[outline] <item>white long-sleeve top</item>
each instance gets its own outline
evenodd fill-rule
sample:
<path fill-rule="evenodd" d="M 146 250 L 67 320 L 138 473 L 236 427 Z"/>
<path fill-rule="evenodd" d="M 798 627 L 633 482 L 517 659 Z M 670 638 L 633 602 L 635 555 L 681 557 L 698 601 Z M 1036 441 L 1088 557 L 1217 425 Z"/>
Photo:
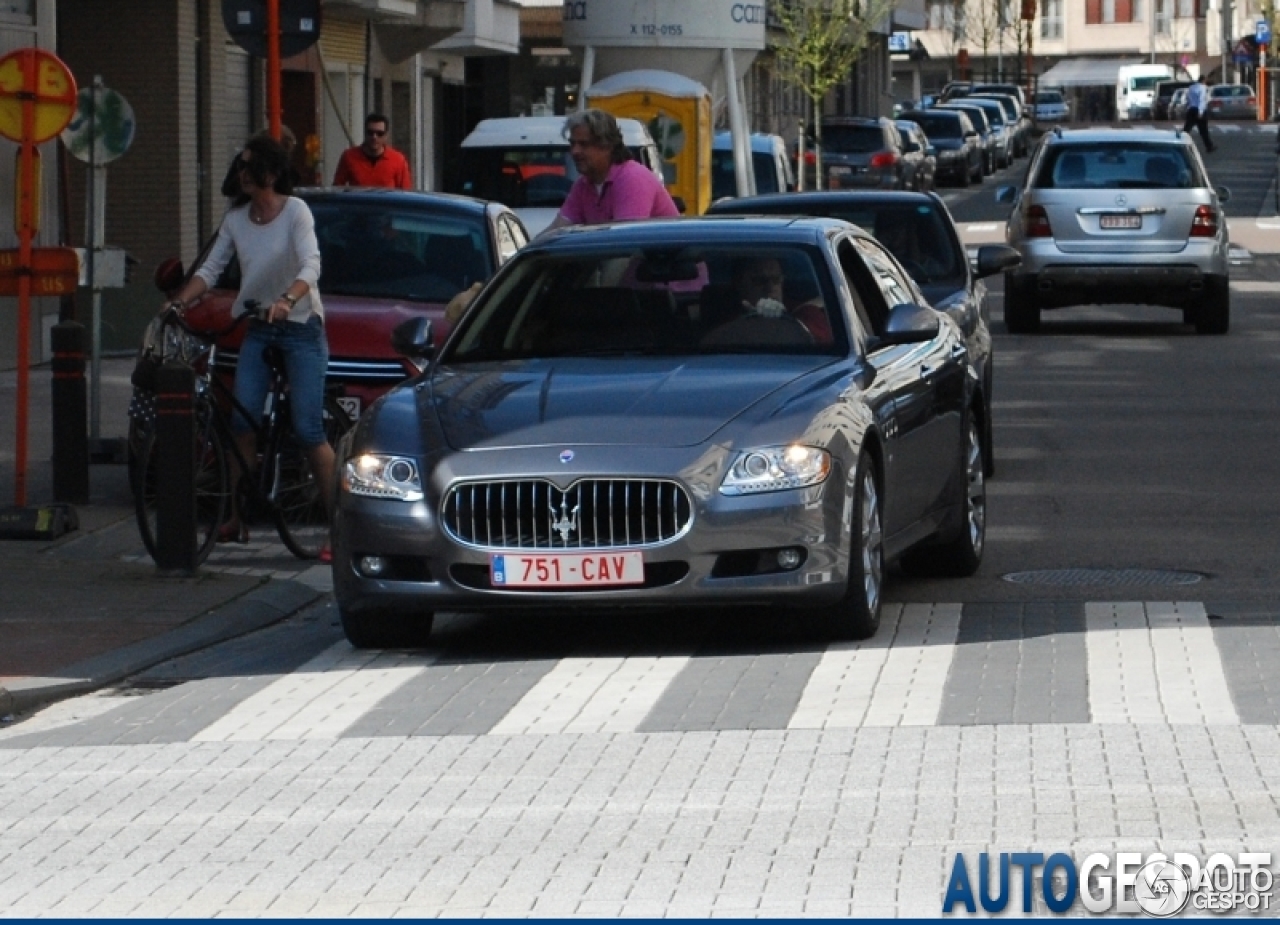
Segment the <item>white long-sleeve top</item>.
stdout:
<path fill-rule="evenodd" d="M 290 196 L 279 214 L 270 222 L 258 226 L 249 219 L 249 204 L 231 209 L 225 215 L 210 254 L 195 275 L 212 288 L 234 254 L 238 258 L 241 271 L 240 291 L 232 310 L 233 317 L 245 312 L 244 302 L 249 299 L 257 300 L 264 307 L 279 298 L 296 279 L 308 283 L 308 293 L 295 304 L 288 317 L 289 321 L 306 322 L 313 313 L 323 318 L 324 314 L 317 283 L 322 268 L 313 216 L 307 204 L 297 197 Z"/>

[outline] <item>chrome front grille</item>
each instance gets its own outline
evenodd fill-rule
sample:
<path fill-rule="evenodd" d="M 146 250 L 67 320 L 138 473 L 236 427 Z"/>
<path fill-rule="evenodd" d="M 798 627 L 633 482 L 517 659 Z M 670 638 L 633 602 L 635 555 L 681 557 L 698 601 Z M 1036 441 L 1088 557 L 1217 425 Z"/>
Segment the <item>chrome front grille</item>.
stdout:
<path fill-rule="evenodd" d="M 325 377 L 330 381 L 366 385 L 391 385 L 404 381 L 409 375 L 400 361 L 389 359 L 355 359 L 330 356 Z M 234 373 L 238 360 L 238 351 L 233 349 L 219 349 L 216 364 L 218 370 L 230 374 Z"/>
<path fill-rule="evenodd" d="M 444 498 L 443 521 L 448 534 L 464 544 L 493 549 L 602 549 L 646 546 L 667 542 L 681 535 L 692 521 L 692 507 L 688 494 L 677 482 L 649 479 L 583 479 L 563 491 L 545 480 L 519 480 L 467 483 L 454 486 Z"/>

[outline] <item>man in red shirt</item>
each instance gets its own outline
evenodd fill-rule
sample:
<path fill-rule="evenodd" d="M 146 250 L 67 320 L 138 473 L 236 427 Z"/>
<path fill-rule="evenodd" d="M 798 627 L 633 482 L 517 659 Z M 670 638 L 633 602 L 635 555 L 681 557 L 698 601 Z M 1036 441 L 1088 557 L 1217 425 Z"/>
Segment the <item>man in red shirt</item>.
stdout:
<path fill-rule="evenodd" d="M 411 190 L 413 186 L 409 165 L 404 155 L 390 147 L 387 142 L 388 122 L 387 117 L 378 113 L 370 113 L 365 120 L 365 138 L 363 144 L 349 148 L 341 155 L 333 180 L 333 186 L 354 186 L 387 187 Z"/>

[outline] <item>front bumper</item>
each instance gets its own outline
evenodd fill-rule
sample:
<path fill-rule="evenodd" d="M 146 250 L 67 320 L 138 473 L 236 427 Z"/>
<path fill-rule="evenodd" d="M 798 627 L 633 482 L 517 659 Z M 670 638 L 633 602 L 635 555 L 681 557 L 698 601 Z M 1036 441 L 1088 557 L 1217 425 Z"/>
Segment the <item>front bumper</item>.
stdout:
<path fill-rule="evenodd" d="M 438 514 L 438 501 L 409 503 L 340 494 L 334 524 L 334 591 L 339 604 L 347 613 L 430 612 L 445 610 L 544 610 L 632 608 L 674 604 L 723 605 L 815 605 L 834 601 L 844 592 L 849 538 L 841 526 L 845 497 L 837 465 L 824 483 L 818 486 L 743 497 L 690 493 L 695 502 L 693 522 L 684 534 L 664 544 L 640 547 L 645 567 L 645 585 L 565 589 L 523 589 L 494 586 L 490 580 L 490 553 L 499 551 L 465 545 L 448 535 Z M 802 547 L 803 563 L 790 571 L 769 565 L 776 549 Z M 361 561 L 368 556 L 381 556 L 389 565 L 376 579 L 361 572 Z M 561 548 L 518 551 L 526 553 L 579 552 Z"/>

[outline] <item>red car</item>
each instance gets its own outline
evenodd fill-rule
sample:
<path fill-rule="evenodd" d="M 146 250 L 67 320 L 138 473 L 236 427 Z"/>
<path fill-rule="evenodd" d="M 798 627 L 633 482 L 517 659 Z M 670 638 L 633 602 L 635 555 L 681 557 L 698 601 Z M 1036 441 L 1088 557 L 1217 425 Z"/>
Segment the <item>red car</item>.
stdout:
<path fill-rule="evenodd" d="M 391 348 L 391 331 L 404 320 L 425 315 L 432 322 L 433 340 L 439 346 L 450 330 L 443 311 L 452 297 L 476 282 L 487 281 L 530 237 L 517 215 L 501 204 L 458 195 L 381 189 L 303 189 L 296 193 L 308 203 L 313 213 L 322 261 L 319 289 L 323 301 L 330 354 L 327 382 L 354 420 L 376 397 L 419 371 L 414 363 Z M 197 326 L 213 330 L 228 325 L 239 282 L 239 269 L 234 260 L 210 292 L 188 312 L 188 319 Z M 240 327 L 218 347 L 218 367 L 233 375 L 243 331 Z M 176 290 L 186 277 L 180 262 L 171 259 L 156 272 L 157 285 L 166 292 Z"/>

